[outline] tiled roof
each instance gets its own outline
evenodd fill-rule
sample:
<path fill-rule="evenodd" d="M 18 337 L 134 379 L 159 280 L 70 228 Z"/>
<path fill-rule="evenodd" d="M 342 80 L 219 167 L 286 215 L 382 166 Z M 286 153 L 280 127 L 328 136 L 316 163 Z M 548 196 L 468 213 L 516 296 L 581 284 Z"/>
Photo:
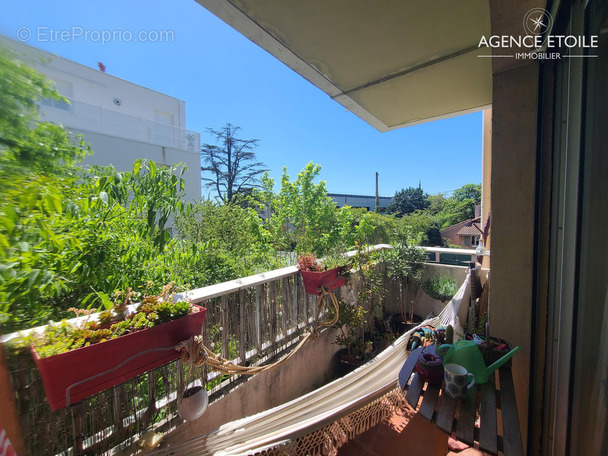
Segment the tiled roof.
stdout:
<path fill-rule="evenodd" d="M 458 231 L 457 235 L 460 236 L 478 236 L 482 234 L 484 234 L 483 233 L 479 226 L 475 223 L 472 224 L 464 227 Z"/>

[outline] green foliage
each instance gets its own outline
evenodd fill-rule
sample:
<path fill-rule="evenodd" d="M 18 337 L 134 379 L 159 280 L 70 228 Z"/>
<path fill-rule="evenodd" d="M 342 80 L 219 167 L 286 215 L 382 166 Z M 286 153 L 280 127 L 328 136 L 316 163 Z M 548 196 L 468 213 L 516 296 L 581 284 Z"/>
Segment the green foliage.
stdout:
<path fill-rule="evenodd" d="M 397 193 L 388 209 L 390 213 L 402 218 L 404 224 L 410 227 L 413 233 L 420 237 L 420 245 L 429 246 L 444 246 L 439 230 L 460 222 L 473 218 L 475 213 L 475 206 L 481 202 L 481 184 L 466 184 L 453 192 L 452 197 L 446 198 L 441 194 L 428 196 L 419 188 L 409 188 Z"/>
<path fill-rule="evenodd" d="M 90 150 L 79 137 L 72 141 L 66 131 L 59 126 L 36 121 L 36 102 L 42 98 L 59 98 L 40 74 L 19 62 L 11 51 L 0 49 L 0 71 L 3 75 L 2 107 L 0 111 L 0 198 L 0 328 L 6 332 L 62 318 L 69 307 L 100 304 L 107 308 L 109 295 L 116 289 L 140 286 L 148 281 L 146 265 L 165 255 L 172 257 L 167 248 L 170 238 L 166 223 L 171 215 L 186 209 L 181 201 L 184 184 L 180 167 L 160 168 L 154 162 L 136 161 L 131 172 L 121 173 L 110 167 L 84 170 L 79 162 Z M 167 279 L 170 271 L 163 269 L 157 278 Z"/>
<path fill-rule="evenodd" d="M 445 200 L 442 212 L 438 214 L 438 220 L 443 228 L 447 227 L 466 220 L 474 218 L 475 212 L 475 206 L 481 202 L 481 184 L 466 184 L 453 192 L 455 193 L 449 198 Z"/>
<path fill-rule="evenodd" d="M 339 303 L 339 313 L 338 320 L 334 326 L 335 328 L 339 329 L 339 334 L 336 336 L 335 343 L 340 346 L 347 348 L 350 356 L 354 344 L 358 338 L 360 330 L 363 328 L 366 320 L 366 312 L 362 305 L 350 304 L 340 300 Z M 332 320 L 335 316 L 335 310 L 333 306 L 328 307 L 328 317 Z"/>
<path fill-rule="evenodd" d="M 452 198 L 458 201 L 471 200 L 476 204 L 481 204 L 481 184 L 474 184 L 470 183 L 464 185 L 458 189 L 454 191 Z"/>
<path fill-rule="evenodd" d="M 0 81 L 2 81 L 2 90 L 0 90 L 0 157 L 4 158 L 7 154 L 12 159 L 34 161 L 39 159 L 33 154 L 33 148 L 37 146 L 35 142 L 30 141 L 32 133 L 30 123 L 37 118 L 38 108 L 36 101 L 46 98 L 59 99 L 61 98 L 44 76 L 20 61 L 19 56 L 14 50 L 0 45 Z M 47 157 L 42 157 L 42 165 Z"/>
<path fill-rule="evenodd" d="M 417 210 L 425 210 L 429 205 L 428 195 L 420 188 L 409 187 L 398 192 L 395 195 L 387 208 L 387 213 L 394 214 L 399 217 L 409 214 Z"/>
<path fill-rule="evenodd" d="M 215 133 L 221 146 L 204 145 L 215 159 L 205 162 L 216 171 L 215 187 L 225 204 L 204 201 L 194 207 L 182 203 L 184 184 L 181 166 L 161 167 L 150 161 L 137 160 L 129 172 L 120 172 L 111 167 L 82 168 L 80 162 L 91 151 L 81 138 L 73 138 L 60 126 L 39 122 L 36 117 L 38 100 L 61 98 L 40 74 L 19 62 L 12 50 L 0 49 L 0 72 L 3 88 L 0 98 L 0 228 L 0 331 L 8 332 L 64 318 L 70 307 L 98 308 L 106 311 L 102 317 L 106 322 L 122 311 L 116 309 L 109 315 L 115 290 L 143 290 L 149 282 L 162 283 L 173 281 L 185 288 L 200 287 L 276 268 L 282 265 L 277 252 L 310 252 L 326 259 L 325 266 L 342 263 L 341 252 L 372 244 L 396 242 L 406 226 L 402 219 L 348 207 L 338 209 L 328 195 L 324 181 L 317 182 L 321 167 L 310 162 L 292 181 L 284 168 L 278 193 L 274 189 L 274 182 L 268 175 L 262 176 L 260 188 L 250 189 L 262 170 L 251 151 L 257 141 L 236 139 L 237 128 L 230 125 Z M 165 321 L 170 313 L 162 307 L 149 313 L 146 322 L 139 316 L 132 324 L 140 328 L 148 321 Z M 172 216 L 178 236 L 173 239 L 167 226 Z M 377 290 L 370 269 L 367 291 Z M 124 297 L 121 309 L 132 298 Z M 124 322 L 121 331 L 130 330 Z M 160 291 L 152 285 L 149 291 Z"/>
<path fill-rule="evenodd" d="M 425 246 L 442 246 L 443 244 L 439 230 L 440 226 L 435 217 L 433 217 L 430 211 L 416 211 L 406 216 L 401 219 L 403 224 L 407 226 L 413 236 L 419 239 L 419 244 Z"/>
<path fill-rule="evenodd" d="M 322 257 L 338 239 L 338 233 L 332 228 L 336 220 L 336 205 L 327 195 L 324 181 L 314 182 L 322 167 L 311 162 L 298 175 L 293 183 L 287 174 L 287 168 L 283 169 L 281 180 L 281 188 L 278 194 L 273 194 L 274 181 L 266 174 L 262 179 L 262 189 L 254 193 L 255 198 L 262 209 L 266 208 L 271 214 L 264 226 L 274 243 L 274 247 L 278 250 L 305 252 L 313 252 Z"/>
<path fill-rule="evenodd" d="M 429 203 L 429 207 L 427 209 L 430 215 L 434 216 L 443 211 L 443 207 L 445 202 L 445 198 L 443 194 L 438 194 L 436 195 L 429 195 L 428 199 Z"/>
<path fill-rule="evenodd" d="M 125 293 L 116 293 L 116 300 L 113 310 L 102 312 L 97 322 L 86 319 L 82 322 L 74 324 L 64 320 L 59 323 L 47 326 L 44 332 L 40 334 L 36 333 L 10 341 L 11 350 L 21 350 L 30 346 L 34 346 L 39 356 L 44 358 L 115 338 L 187 316 L 192 310 L 190 303 L 183 301 L 173 303 L 167 293 L 165 286 L 160 295 L 153 295 L 145 296 L 142 303 L 134 313 L 129 314 L 125 313 L 125 304 L 131 298 L 139 295 L 129 290 Z M 78 315 L 84 312 L 79 309 L 71 309 Z M 127 301 L 121 298 L 128 296 Z"/>
<path fill-rule="evenodd" d="M 458 290 L 458 285 L 456 280 L 442 276 L 438 278 L 430 278 L 422 283 L 422 288 L 430 297 L 443 301 L 441 302 L 449 301 L 455 295 Z"/>
<path fill-rule="evenodd" d="M 215 262 L 224 263 L 220 268 L 231 272 L 221 276 L 226 277 L 236 274 L 248 275 L 281 266 L 268 239 L 268 234 L 262 226 L 262 221 L 254 209 L 241 207 L 235 204 L 222 205 L 207 201 L 202 201 L 186 214 L 182 214 L 176 217 L 175 224 L 180 237 L 185 245 L 196 245 L 204 250 L 207 261 L 211 261 L 211 256 L 215 256 Z"/>
<path fill-rule="evenodd" d="M 415 303 L 418 296 L 419 287 L 423 272 L 426 255 L 424 250 L 408 243 L 404 235 L 398 243 L 393 244 L 393 248 L 383 252 L 383 259 L 386 265 L 387 275 L 389 279 L 400 284 L 401 303 L 401 314 L 405 321 L 407 315 L 413 320 Z"/>

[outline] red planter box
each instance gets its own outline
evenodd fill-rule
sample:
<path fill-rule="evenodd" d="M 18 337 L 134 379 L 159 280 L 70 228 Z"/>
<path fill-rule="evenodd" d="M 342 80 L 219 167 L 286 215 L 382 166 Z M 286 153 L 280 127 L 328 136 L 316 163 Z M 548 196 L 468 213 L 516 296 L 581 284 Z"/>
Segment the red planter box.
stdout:
<path fill-rule="evenodd" d="M 338 288 L 346 284 L 346 278 L 337 276 L 340 268 L 335 268 L 329 270 L 320 272 L 300 271 L 304 282 L 305 290 L 308 294 L 320 295 L 319 288 L 323 286 L 331 290 Z"/>
<path fill-rule="evenodd" d="M 52 410 L 57 410 L 66 406 L 66 392 L 69 387 L 69 406 L 99 392 L 117 385 L 180 357 L 180 353 L 172 348 L 180 342 L 196 335 L 200 335 L 206 312 L 205 307 L 196 306 L 200 311 L 182 318 L 168 322 L 152 328 L 132 333 L 113 339 L 42 359 L 38 355 L 32 346 L 33 357 L 40 372 L 48 402 Z M 117 367 L 123 362 L 135 355 L 151 349 L 170 348 L 172 349 L 153 351 L 139 356 Z"/>

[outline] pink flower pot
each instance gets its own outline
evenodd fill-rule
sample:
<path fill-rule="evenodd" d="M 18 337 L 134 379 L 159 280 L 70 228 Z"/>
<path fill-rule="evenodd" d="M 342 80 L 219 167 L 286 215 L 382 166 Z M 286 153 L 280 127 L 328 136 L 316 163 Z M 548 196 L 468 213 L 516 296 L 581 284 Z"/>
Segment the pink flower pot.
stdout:
<path fill-rule="evenodd" d="M 180 357 L 180 353 L 172 348 L 179 343 L 195 335 L 200 335 L 206 312 L 205 307 L 195 306 L 199 311 L 182 318 L 106 341 L 42 359 L 38 355 L 32 346 L 31 350 L 36 364 L 40 372 L 48 402 L 53 411 L 76 403 L 99 392 L 117 385 Z"/>
<path fill-rule="evenodd" d="M 342 286 L 346 284 L 346 278 L 337 275 L 339 274 L 340 268 L 336 268 L 320 272 L 300 271 L 304 282 L 305 291 L 309 294 L 320 295 L 320 288 L 325 287 L 332 290 Z"/>

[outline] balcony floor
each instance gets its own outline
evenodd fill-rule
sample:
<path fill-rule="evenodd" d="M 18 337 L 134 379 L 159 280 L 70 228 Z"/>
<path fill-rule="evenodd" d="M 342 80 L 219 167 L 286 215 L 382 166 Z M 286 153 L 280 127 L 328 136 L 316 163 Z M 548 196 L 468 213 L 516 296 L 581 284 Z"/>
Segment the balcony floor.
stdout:
<path fill-rule="evenodd" d="M 485 454 L 450 438 L 445 434 L 412 410 L 408 409 L 396 412 L 387 420 L 381 423 L 347 443 L 338 450 L 338 456 L 384 456 L 407 455 L 419 455 L 423 454 L 437 456 L 481 456 Z"/>

